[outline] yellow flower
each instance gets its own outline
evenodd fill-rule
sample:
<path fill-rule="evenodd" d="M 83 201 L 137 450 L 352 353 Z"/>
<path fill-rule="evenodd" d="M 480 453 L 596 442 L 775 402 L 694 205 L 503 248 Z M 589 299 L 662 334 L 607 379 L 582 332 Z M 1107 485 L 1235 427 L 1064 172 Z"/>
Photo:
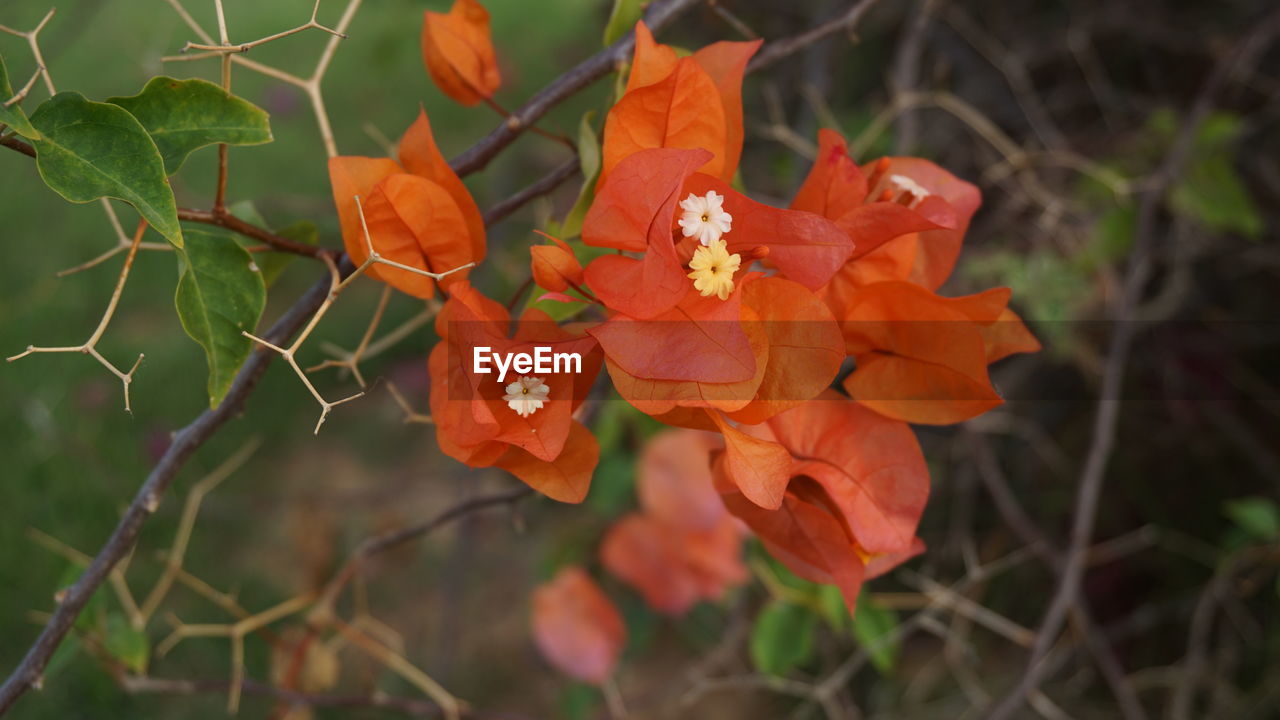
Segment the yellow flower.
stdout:
<path fill-rule="evenodd" d="M 686 276 L 694 280 L 694 286 L 702 296 L 716 295 L 720 300 L 726 300 L 734 287 L 733 275 L 741 265 L 741 255 L 728 253 L 726 243 L 722 238 L 711 242 L 709 246 L 697 248 L 689 265 L 692 271 Z"/>

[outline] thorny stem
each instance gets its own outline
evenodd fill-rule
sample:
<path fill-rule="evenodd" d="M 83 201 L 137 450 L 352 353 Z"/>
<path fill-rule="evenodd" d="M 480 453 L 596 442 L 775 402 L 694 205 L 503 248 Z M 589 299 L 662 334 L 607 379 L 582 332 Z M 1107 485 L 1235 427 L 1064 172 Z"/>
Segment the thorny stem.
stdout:
<path fill-rule="evenodd" d="M 25 32 L 15 30 L 6 26 L 0 25 L 0 31 L 12 35 L 26 39 L 38 68 L 37 73 L 43 76 L 46 88 L 51 96 L 57 93 L 39 45 L 38 36 L 55 14 L 57 8 L 51 8 L 33 30 Z"/>
<path fill-rule="evenodd" d="M 95 347 L 105 332 L 114 314 L 147 225 L 145 220 L 141 220 L 133 237 L 128 253 L 107 307 L 97 327 L 86 342 L 77 346 L 44 347 L 29 345 L 25 351 L 7 358 L 8 363 L 36 353 L 63 353 L 80 352 L 93 357 L 121 380 L 123 387 L 125 410 L 131 413 L 129 388 L 135 373 L 144 357 L 141 353 L 128 373 L 121 371 L 102 356 Z"/>
<path fill-rule="evenodd" d="M 37 74 L 43 77 L 46 89 L 51 96 L 57 92 L 39 43 L 39 35 L 56 13 L 56 8 L 51 8 L 32 31 L 22 32 L 0 25 L 0 31 L 26 39 L 37 67 Z M 129 245 L 129 239 L 123 229 L 115 212 L 108 199 L 104 197 L 99 201 L 116 235 L 117 245 L 110 253 L 82 266 L 77 269 L 86 269 L 116 254 Z M 29 145 L 14 138 L 5 138 L 5 144 L 32 157 L 36 156 L 34 149 Z M 18 94 L 24 99 L 29 91 L 30 82 L 28 87 Z M 74 268 L 70 271 L 64 271 L 60 276 L 78 270 Z M 151 249 L 149 246 L 142 249 Z"/>
<path fill-rule="evenodd" d="M 378 339 L 370 343 L 358 354 L 354 351 L 349 352 L 331 343 L 321 343 L 321 349 L 337 358 L 308 369 L 308 372 L 313 372 L 325 367 L 348 367 L 348 362 L 358 362 L 376 357 L 405 339 L 416 330 L 426 324 L 437 315 L 441 307 L 438 301 L 430 300 L 424 309 Z M 376 313 L 372 326 L 377 324 L 378 318 Z"/>
<path fill-rule="evenodd" d="M 312 595 L 301 595 L 282 602 L 268 609 L 230 624 L 186 624 L 170 613 L 167 620 L 175 627 L 171 634 L 155 647 L 156 655 L 163 658 L 180 640 L 192 637 L 229 637 L 231 642 L 232 667 L 228 701 L 228 712 L 234 714 L 238 711 L 242 684 L 244 680 L 244 637 L 261 629 L 278 620 L 301 611 L 315 599 Z"/>
<path fill-rule="evenodd" d="M 204 498 L 245 463 L 261 444 L 261 440 L 253 440 L 242 447 L 212 472 L 193 486 L 185 501 L 178 528 L 170 550 L 165 555 L 165 569 L 144 600 L 140 609 L 141 629 L 154 614 L 172 586 L 182 567 L 185 555 L 199 510 Z"/>
<path fill-rule="evenodd" d="M 321 0 L 316 0 L 310 20 L 306 23 L 291 29 L 279 32 L 250 42 L 231 45 L 226 43 L 225 37 L 223 44 L 216 45 L 201 43 L 187 42 L 181 52 L 185 53 L 193 49 L 207 51 L 213 54 L 222 54 L 243 53 L 255 47 L 292 35 L 311 29 L 318 29 L 346 40 L 348 36 L 321 24 L 317 20 L 317 14 Z"/>
<path fill-rule="evenodd" d="M 374 249 L 359 196 L 354 196 L 366 246 L 367 258 L 344 280 L 330 257 L 323 256 L 331 272 L 331 288 L 327 297 L 302 331 L 288 348 L 282 348 L 244 331 L 243 335 L 280 354 L 299 377 L 317 402 L 321 405 L 322 411 L 313 432 L 317 435 L 332 408 L 363 396 L 363 391 L 334 402 L 327 401 L 311 382 L 306 373 L 296 361 L 296 352 L 307 339 L 342 291 L 374 264 L 381 264 L 428 277 L 438 281 L 451 274 L 475 266 L 473 262 L 439 273 L 417 268 L 384 258 Z"/>
<path fill-rule="evenodd" d="M 368 326 L 356 348 L 338 359 L 327 359 L 305 370 L 309 373 L 330 367 L 346 368 L 354 377 L 362 389 L 368 386 L 359 368 L 359 363 L 380 323 L 390 298 L 393 288 L 389 285 L 384 285 L 377 306 Z"/>
<path fill-rule="evenodd" d="M 362 0 L 350 0 L 336 27 L 331 29 L 317 24 L 315 26 L 329 33 L 330 37 L 311 75 L 304 78 L 243 57 L 238 45 L 229 47 L 223 32 L 222 43 L 214 46 L 212 37 L 195 21 L 178 0 L 166 0 L 184 22 L 203 42 L 203 46 L 213 50 L 196 54 L 164 57 L 162 61 L 196 60 L 214 57 L 220 58 L 225 65 L 233 62 L 264 75 L 298 87 L 307 95 L 310 101 L 327 155 L 332 158 L 337 155 L 336 144 L 321 90 L 321 83 L 340 41 L 347 37 L 346 33 Z M 251 47 L 292 34 L 295 30 L 268 37 L 249 45 Z M 319 2 L 313 7 L 312 22 L 314 22 L 318 8 Z"/>
<path fill-rule="evenodd" d="M 44 66 L 37 66 L 36 70 L 20 90 L 2 104 L 5 109 L 22 102 L 27 96 L 37 81 L 42 75 L 44 71 Z"/>

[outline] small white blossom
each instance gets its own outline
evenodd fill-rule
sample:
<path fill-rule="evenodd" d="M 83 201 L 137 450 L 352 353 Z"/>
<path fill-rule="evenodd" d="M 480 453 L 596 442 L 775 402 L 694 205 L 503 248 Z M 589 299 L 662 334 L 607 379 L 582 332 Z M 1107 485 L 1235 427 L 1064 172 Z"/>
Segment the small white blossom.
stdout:
<path fill-rule="evenodd" d="M 511 409 L 516 411 L 521 417 L 527 417 L 542 408 L 548 397 L 549 387 L 539 378 L 522 376 L 516 381 L 506 386 L 506 393 L 503 398 Z"/>
<path fill-rule="evenodd" d="M 732 215 L 724 211 L 723 204 L 725 197 L 713 191 L 709 191 L 704 197 L 690 193 L 687 198 L 680 203 L 683 212 L 678 222 L 684 237 L 696 237 L 702 246 L 708 247 L 731 229 Z"/>

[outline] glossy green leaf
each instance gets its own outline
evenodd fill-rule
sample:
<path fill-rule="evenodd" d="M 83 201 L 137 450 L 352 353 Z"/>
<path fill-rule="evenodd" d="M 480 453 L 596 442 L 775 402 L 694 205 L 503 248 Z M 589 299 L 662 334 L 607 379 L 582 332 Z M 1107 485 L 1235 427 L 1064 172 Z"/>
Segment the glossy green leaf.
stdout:
<path fill-rule="evenodd" d="M 891 669 L 896 659 L 898 647 L 894 632 L 897 627 L 897 616 L 893 611 L 878 605 L 864 592 L 859 597 L 853 618 L 853 633 L 858 642 L 865 650 L 873 665 L 883 673 Z"/>
<path fill-rule="evenodd" d="M 136 117 L 153 139 L 163 158 L 166 172 L 173 175 L 192 151 L 211 144 L 254 145 L 270 142 L 273 138 L 269 126 L 267 113 L 256 106 L 227 92 L 216 84 L 197 78 L 181 80 L 163 76 L 151 78 L 139 94 L 133 96 L 108 98 L 108 102 L 122 107 Z"/>
<path fill-rule="evenodd" d="M 757 669 L 768 674 L 783 675 L 811 659 L 814 649 L 814 635 L 820 618 L 807 608 L 774 599 L 757 616 L 750 636 L 750 652 L 752 660 Z"/>
<path fill-rule="evenodd" d="M 147 637 L 143 631 L 133 627 L 122 614 L 114 613 L 108 615 L 105 629 L 104 648 L 111 655 L 122 662 L 126 668 L 137 674 L 144 674 L 150 657 L 150 645 Z"/>
<path fill-rule="evenodd" d="M 31 139 L 37 139 L 41 134 L 33 127 L 18 103 L 8 104 L 17 94 L 10 82 L 2 55 L 0 57 L 0 125 L 7 126 L 19 135 Z"/>
<path fill-rule="evenodd" d="M 1274 501 L 1261 497 L 1246 497 L 1228 501 L 1225 506 L 1225 514 L 1254 541 L 1270 541 L 1280 538 L 1280 509 Z"/>
<path fill-rule="evenodd" d="M 615 0 L 611 13 L 606 25 L 603 36 L 603 44 L 607 46 L 611 45 L 632 29 L 641 17 L 644 3 L 640 0 Z"/>
<path fill-rule="evenodd" d="M 584 218 L 594 198 L 596 181 L 601 165 L 601 145 L 592 123 L 595 116 L 595 111 L 589 111 L 581 117 L 577 146 L 583 182 L 578 198 L 559 229 L 558 238 L 567 239 L 580 235 Z"/>
<path fill-rule="evenodd" d="M 265 305 L 266 293 L 262 272 L 247 252 L 229 236 L 189 229 L 187 247 L 179 253 L 180 277 L 175 297 L 175 305 L 185 331 L 204 348 L 209 366 L 208 391 L 211 406 L 216 407 L 225 395 L 238 371 L 251 352 L 254 342 L 242 333 L 254 331 Z"/>
<path fill-rule="evenodd" d="M 83 203 L 106 197 L 118 198 L 133 205 L 147 222 L 177 247 L 182 248 L 183 238 L 172 190 L 168 182 L 161 156 L 149 134 L 129 112 L 114 104 L 91 102 L 77 92 L 61 92 L 39 106 L 30 120 L 43 137 L 33 140 L 39 172 L 48 186 L 69 201 Z"/>

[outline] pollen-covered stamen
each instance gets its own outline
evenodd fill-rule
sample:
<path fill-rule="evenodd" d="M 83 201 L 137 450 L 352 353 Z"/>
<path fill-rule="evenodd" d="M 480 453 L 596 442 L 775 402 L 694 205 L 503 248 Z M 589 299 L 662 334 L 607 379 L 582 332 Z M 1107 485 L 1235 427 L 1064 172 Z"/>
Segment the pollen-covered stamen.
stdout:
<path fill-rule="evenodd" d="M 542 379 L 534 377 L 522 377 L 506 386 L 506 393 L 503 398 L 510 408 L 522 417 L 527 417 L 543 407 L 548 398 L 549 388 Z"/>
<path fill-rule="evenodd" d="M 732 224 L 733 216 L 723 209 L 724 196 L 710 190 L 704 197 L 691 193 L 680 204 L 683 213 L 678 221 L 684 237 L 696 237 L 701 245 L 706 247 L 730 231 Z"/>

